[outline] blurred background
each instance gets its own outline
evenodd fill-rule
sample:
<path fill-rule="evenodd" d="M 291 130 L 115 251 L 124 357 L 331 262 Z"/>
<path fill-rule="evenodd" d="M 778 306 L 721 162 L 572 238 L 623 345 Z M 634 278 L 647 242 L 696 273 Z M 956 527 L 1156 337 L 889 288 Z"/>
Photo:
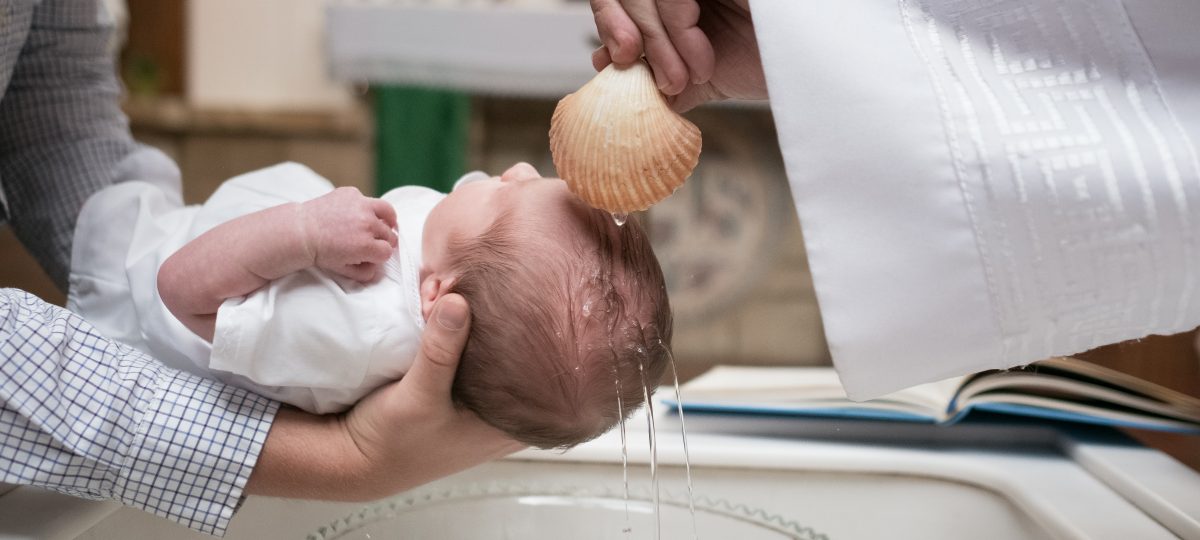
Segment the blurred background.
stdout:
<path fill-rule="evenodd" d="M 462 173 L 475 169 L 497 174 L 518 161 L 529 161 L 548 177 L 554 173 L 547 142 L 550 116 L 558 99 L 591 79 L 590 52 L 599 45 L 587 0 L 106 0 L 119 25 L 111 48 L 128 93 L 124 105 L 135 138 L 166 151 L 182 168 L 186 202 L 201 203 L 224 179 L 283 161 L 299 161 L 339 185 L 352 185 L 371 195 L 408 183 L 446 190 Z M 676 321 L 674 349 L 682 379 L 693 377 L 715 364 L 828 365 L 829 359 L 798 222 L 791 201 L 769 109 L 765 104 L 734 103 L 707 106 L 688 114 L 704 134 L 704 152 L 692 179 L 671 198 L 642 215 L 665 272 Z M 1200 396 L 1200 369 L 1193 335 L 1185 334 L 1111 346 L 1085 354 L 1088 359 Z M 59 305 L 65 300 L 6 228 L 0 231 L 0 286 L 23 288 Z M 1200 467 L 1200 444 L 1171 434 L 1136 434 Z"/>

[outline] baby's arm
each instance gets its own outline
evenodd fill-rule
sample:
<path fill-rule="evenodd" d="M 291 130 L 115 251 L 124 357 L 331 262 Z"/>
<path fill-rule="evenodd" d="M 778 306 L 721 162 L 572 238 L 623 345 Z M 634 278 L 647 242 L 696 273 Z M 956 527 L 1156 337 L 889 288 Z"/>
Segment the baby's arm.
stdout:
<path fill-rule="evenodd" d="M 164 262 L 158 273 L 158 289 L 163 302 L 175 317 L 196 334 L 212 342 L 217 310 L 226 299 L 246 295 L 274 280 L 315 265 L 323 270 L 362 282 L 374 280 L 397 244 L 395 211 L 386 201 L 365 197 L 355 188 L 340 188 L 321 197 L 302 203 L 289 203 L 246 215 L 219 225 L 191 241 Z"/>

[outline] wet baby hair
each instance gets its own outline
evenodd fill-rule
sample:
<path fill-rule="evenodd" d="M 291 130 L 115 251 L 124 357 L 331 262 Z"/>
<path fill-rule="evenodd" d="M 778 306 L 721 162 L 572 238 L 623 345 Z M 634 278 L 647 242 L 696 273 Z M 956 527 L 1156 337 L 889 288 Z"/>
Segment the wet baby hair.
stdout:
<path fill-rule="evenodd" d="M 519 230 L 516 214 L 502 214 L 482 236 L 454 241 L 456 280 L 451 290 L 464 296 L 471 308 L 472 327 L 453 387 L 454 400 L 521 443 L 540 448 L 569 448 L 605 433 L 644 402 L 643 388 L 651 394 L 665 371 L 670 353 L 672 319 L 662 271 L 643 228 L 635 218 L 619 228 L 608 213 L 591 209 L 574 213 L 564 226 L 572 234 L 569 244 Z"/>

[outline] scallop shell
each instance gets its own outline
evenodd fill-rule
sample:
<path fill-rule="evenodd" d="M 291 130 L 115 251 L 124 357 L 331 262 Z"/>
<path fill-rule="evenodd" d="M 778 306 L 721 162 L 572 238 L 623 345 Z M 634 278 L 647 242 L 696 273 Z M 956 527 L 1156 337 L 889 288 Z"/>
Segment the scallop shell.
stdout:
<path fill-rule="evenodd" d="M 575 93 L 566 96 L 558 104 L 551 121 L 550 148 L 557 172 L 567 183 L 571 191 L 593 207 L 616 213 L 644 210 L 667 197 L 683 184 L 698 162 L 701 146 L 701 134 L 696 126 L 671 109 L 656 85 L 650 68 L 643 60 L 625 68 L 609 65 Z"/>

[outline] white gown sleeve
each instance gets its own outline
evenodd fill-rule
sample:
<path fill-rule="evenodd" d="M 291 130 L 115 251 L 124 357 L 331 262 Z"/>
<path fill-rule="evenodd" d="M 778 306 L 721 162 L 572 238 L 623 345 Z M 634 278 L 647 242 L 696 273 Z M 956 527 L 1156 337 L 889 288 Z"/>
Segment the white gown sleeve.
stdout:
<path fill-rule="evenodd" d="M 260 385 L 287 387 L 326 388 L 354 388 L 363 383 L 375 345 L 383 340 L 388 320 L 387 316 L 378 312 L 369 294 L 354 294 L 363 286 L 348 280 L 332 277 L 316 269 L 310 269 L 283 277 L 244 297 L 225 300 L 218 312 L 210 368 L 243 376 Z"/>
<path fill-rule="evenodd" d="M 411 364 L 420 336 L 420 326 L 410 317 L 415 305 L 407 295 L 408 289 L 394 271 L 377 282 L 365 285 L 311 268 L 282 278 L 244 297 L 228 299 L 219 307 L 208 368 L 219 374 L 224 381 L 318 414 L 344 411 L 378 386 L 400 378 Z M 387 265 L 400 264 L 395 256 Z"/>
<path fill-rule="evenodd" d="M 916 384 L 990 368 L 1004 368 L 1150 334 L 1184 331 L 1200 325 L 1200 166 L 1196 154 L 1200 114 L 1200 34 L 1188 22 L 1200 18 L 1200 4 L 1189 0 L 995 0 L 929 0 L 808 2 L 754 0 L 752 8 L 777 127 L 834 362 L 851 398 L 866 399 Z"/>
<path fill-rule="evenodd" d="M 227 299 L 218 310 L 211 353 L 206 368 L 220 373 L 222 380 L 315 413 L 341 411 L 362 396 L 375 349 L 382 343 L 389 343 L 388 329 L 394 326 L 394 318 L 385 310 L 379 295 L 350 280 L 334 277 L 312 267 L 273 281 L 244 297 Z M 279 204 L 310 200 L 333 190 L 332 184 L 309 169 L 296 163 L 286 163 L 230 179 L 204 204 L 192 225 L 197 234 L 243 214 Z"/>

